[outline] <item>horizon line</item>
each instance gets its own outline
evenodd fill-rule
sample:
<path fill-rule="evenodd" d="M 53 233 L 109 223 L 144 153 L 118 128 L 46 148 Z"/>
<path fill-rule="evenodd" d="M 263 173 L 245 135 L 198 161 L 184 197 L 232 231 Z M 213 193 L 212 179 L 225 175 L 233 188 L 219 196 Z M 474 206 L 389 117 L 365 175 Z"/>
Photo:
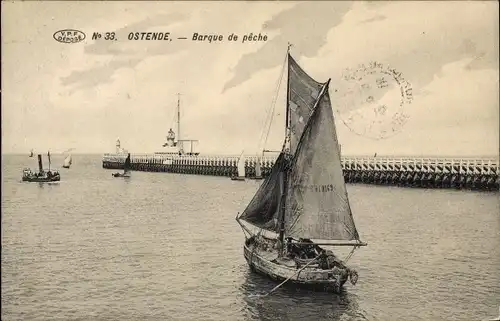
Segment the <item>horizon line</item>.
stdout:
<path fill-rule="evenodd" d="M 384 158 L 388 157 L 395 158 L 408 158 L 406 157 L 415 158 L 491 158 L 500 159 L 499 155 L 488 154 L 478 155 L 464 155 L 454 154 L 444 155 L 402 154 L 395 154 L 391 155 L 387 154 L 358 154 L 355 153 L 351 154 L 340 155 L 343 157 L 361 157 Z M 104 156 L 105 154 L 112 155 L 116 155 L 116 152 L 79 152 L 77 153 L 70 153 L 73 155 L 99 155 Z M 204 156 L 230 156 L 234 154 L 240 154 L 238 153 L 201 153 L 197 156 L 203 157 Z M 28 156 L 30 153 L 16 152 L 2 152 L 1 155 L 4 156 L 20 156 L 24 155 Z M 138 153 L 128 152 L 132 155 L 152 155 L 157 152 L 136 152 Z M 67 154 L 62 152 L 50 154 L 51 156 L 62 155 Z M 46 153 L 34 153 L 34 155 L 46 155 Z M 254 154 L 250 153 L 249 156 Z"/>

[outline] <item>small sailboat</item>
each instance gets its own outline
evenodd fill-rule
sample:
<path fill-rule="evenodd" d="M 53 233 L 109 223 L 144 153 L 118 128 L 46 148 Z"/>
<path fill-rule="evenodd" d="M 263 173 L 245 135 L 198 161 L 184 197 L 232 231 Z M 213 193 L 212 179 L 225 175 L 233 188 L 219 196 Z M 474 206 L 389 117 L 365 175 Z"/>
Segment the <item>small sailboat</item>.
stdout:
<path fill-rule="evenodd" d="M 31 149 L 30 154 L 29 158 L 30 157 L 33 157 L 34 156 L 33 149 Z"/>
<path fill-rule="evenodd" d="M 50 167 L 51 163 L 50 152 L 47 153 L 49 164 L 49 170 L 43 170 L 42 155 L 38 153 L 38 160 L 39 170 L 40 171 L 36 172 L 28 168 L 23 169 L 22 181 L 27 182 L 55 182 L 60 181 L 60 173 L 56 170 L 51 170 Z"/>
<path fill-rule="evenodd" d="M 131 163 L 130 157 L 130 153 L 129 152 L 125 161 L 124 168 L 124 172 L 122 173 L 117 172 L 112 174 L 113 177 L 123 177 L 127 178 L 130 177 Z"/>
<path fill-rule="evenodd" d="M 245 239 L 243 250 L 245 259 L 252 270 L 281 282 L 274 290 L 286 282 L 318 290 L 339 293 L 348 279 L 355 285 L 359 274 L 345 264 L 356 249 L 367 244 L 361 241 L 354 222 L 342 171 L 340 153 L 333 113 L 329 95 L 329 80 L 325 83 L 316 82 L 300 67 L 287 50 L 288 72 L 285 139 L 280 153 L 269 175 L 263 182 L 241 215 L 237 214 L 236 219 L 244 231 Z M 346 259 L 342 260 L 324 246 L 346 246 L 353 247 Z"/>
<path fill-rule="evenodd" d="M 238 159 L 237 168 L 238 175 L 236 176 L 232 176 L 230 180 L 245 181 L 245 174 L 246 176 L 245 169 L 245 158 L 243 157 L 243 153 L 244 153 L 243 151 Z"/>
<path fill-rule="evenodd" d="M 72 164 L 72 156 L 70 153 L 65 159 L 64 161 L 63 168 L 65 168 L 69 169 Z"/>

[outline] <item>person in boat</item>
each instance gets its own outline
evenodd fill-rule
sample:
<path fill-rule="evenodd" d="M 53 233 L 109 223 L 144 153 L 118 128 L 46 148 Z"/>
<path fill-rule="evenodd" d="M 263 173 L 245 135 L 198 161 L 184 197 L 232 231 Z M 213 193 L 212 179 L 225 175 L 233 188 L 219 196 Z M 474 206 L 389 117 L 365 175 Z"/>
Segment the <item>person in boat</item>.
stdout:
<path fill-rule="evenodd" d="M 319 258 L 319 267 L 322 269 L 330 269 L 330 266 L 327 253 L 326 254 L 326 250 L 322 250 L 321 254 Z"/>
<path fill-rule="evenodd" d="M 291 237 L 287 237 L 285 238 L 286 242 L 286 250 L 289 256 L 293 258 L 295 255 L 295 247 L 293 243 L 292 244 L 293 238 Z"/>
<path fill-rule="evenodd" d="M 302 252 L 306 259 L 307 258 L 314 258 L 319 255 L 320 252 L 321 254 L 321 249 L 318 245 L 314 244 L 312 240 L 305 238 L 300 238 L 299 241 L 301 243 L 309 243 L 307 244 L 301 244 Z M 318 247 L 320 249 L 317 253 L 316 251 Z"/>
<path fill-rule="evenodd" d="M 267 251 L 268 249 L 268 244 L 261 236 L 259 244 L 262 250 Z"/>
<path fill-rule="evenodd" d="M 332 251 L 328 250 L 321 250 L 321 255 L 319 259 L 319 265 L 321 269 L 332 269 L 336 267 L 340 269 L 346 269 L 345 265 L 334 255 Z"/>
<path fill-rule="evenodd" d="M 315 249 L 314 244 L 311 240 L 307 239 L 299 238 L 298 243 L 311 243 L 311 245 L 307 244 L 293 244 L 293 237 L 287 237 L 287 253 L 290 258 L 298 258 L 302 259 L 315 258 L 317 255 L 314 250 Z"/>
<path fill-rule="evenodd" d="M 294 258 L 307 259 L 308 257 L 305 251 L 304 252 L 303 244 L 297 244 L 293 243 L 293 238 L 291 237 L 287 237 L 287 252 L 289 257 L 293 259 Z M 303 239 L 299 239 L 300 242 Z"/>

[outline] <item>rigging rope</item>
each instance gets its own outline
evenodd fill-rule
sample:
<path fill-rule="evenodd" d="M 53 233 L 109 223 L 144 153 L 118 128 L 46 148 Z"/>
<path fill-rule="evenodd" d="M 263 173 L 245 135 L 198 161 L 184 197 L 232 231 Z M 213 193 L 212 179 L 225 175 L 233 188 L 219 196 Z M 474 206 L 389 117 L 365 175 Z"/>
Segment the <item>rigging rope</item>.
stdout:
<path fill-rule="evenodd" d="M 348 254 L 344 260 L 344 263 L 348 263 L 347 262 L 352 256 L 354 252 L 359 246 L 354 246 L 350 253 Z"/>
<path fill-rule="evenodd" d="M 287 51 L 287 55 L 285 57 L 282 67 L 280 75 L 277 81 L 276 90 L 275 95 L 274 95 L 271 103 L 271 107 L 268 111 L 266 117 L 264 128 L 262 129 L 261 136 L 259 142 L 258 149 L 260 153 L 261 145 L 263 150 L 264 149 L 267 143 L 274 115 L 275 108 L 278 96 L 279 90 L 281 87 L 281 85 L 286 64 L 288 53 Z M 267 132 L 265 126 L 268 122 L 268 118 L 269 119 L 269 123 L 267 127 Z M 265 140 L 264 138 L 265 135 Z"/>

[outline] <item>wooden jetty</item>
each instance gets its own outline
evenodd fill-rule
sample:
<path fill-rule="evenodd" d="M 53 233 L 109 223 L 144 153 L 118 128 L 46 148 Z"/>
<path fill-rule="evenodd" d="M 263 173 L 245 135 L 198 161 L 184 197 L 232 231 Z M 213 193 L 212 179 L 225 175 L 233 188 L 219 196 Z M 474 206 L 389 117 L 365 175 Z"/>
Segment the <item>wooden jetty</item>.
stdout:
<path fill-rule="evenodd" d="M 499 158 L 452 158 L 436 157 L 432 158 L 373 156 L 343 156 L 342 163 L 344 176 L 346 183 L 357 183 L 383 185 L 392 185 L 406 187 L 466 189 L 488 191 L 498 191 L 500 186 L 499 169 Z M 159 154 L 131 154 L 131 170 L 139 171 L 162 172 L 185 174 L 223 176 L 231 177 L 238 174 L 237 166 L 239 155 L 218 156 L 202 155 L 167 155 Z M 260 162 L 260 169 L 262 177 L 267 177 L 277 156 L 245 156 L 245 177 L 250 179 L 255 178 L 255 170 L 257 162 Z M 102 161 L 103 169 L 123 169 L 127 154 L 121 153 L 104 154 Z"/>

